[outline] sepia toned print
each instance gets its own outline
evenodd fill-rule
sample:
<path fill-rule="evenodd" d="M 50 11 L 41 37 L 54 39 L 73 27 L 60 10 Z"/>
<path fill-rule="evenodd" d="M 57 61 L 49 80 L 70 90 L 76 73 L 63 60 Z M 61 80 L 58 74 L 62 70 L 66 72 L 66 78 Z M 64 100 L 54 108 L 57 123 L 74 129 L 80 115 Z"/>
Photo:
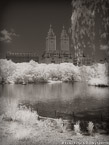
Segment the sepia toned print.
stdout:
<path fill-rule="evenodd" d="M 109 144 L 109 0 L 62 0 L 54 1 L 49 0 L 25 1 L 11 0 L 9 1 L 1 1 L 0 4 L 0 145 L 59 145 L 63 144 L 82 145 L 96 145 L 100 144 L 105 145 Z"/>

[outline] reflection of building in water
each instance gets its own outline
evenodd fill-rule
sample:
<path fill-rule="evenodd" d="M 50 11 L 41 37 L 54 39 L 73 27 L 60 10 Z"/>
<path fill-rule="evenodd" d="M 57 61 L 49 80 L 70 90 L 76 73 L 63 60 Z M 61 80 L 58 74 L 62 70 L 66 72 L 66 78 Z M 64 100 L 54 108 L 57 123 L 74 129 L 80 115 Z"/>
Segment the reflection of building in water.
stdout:
<path fill-rule="evenodd" d="M 56 47 L 56 35 L 55 35 L 51 26 L 50 24 L 50 26 L 47 37 L 46 38 L 46 50 L 42 56 L 42 61 L 46 63 L 56 63 L 69 62 L 73 62 L 73 58 L 71 52 L 70 54 L 69 41 L 69 37 L 64 27 L 63 28 L 62 33 L 61 31 L 61 36 L 60 41 L 61 39 L 60 46 L 61 47 L 60 50 L 57 50 Z"/>
<path fill-rule="evenodd" d="M 30 62 L 28 61 L 33 60 L 37 62 L 39 61 L 38 56 L 34 53 L 16 53 L 12 52 L 8 52 L 6 53 L 6 57 L 8 60 L 12 60 L 14 62 Z"/>

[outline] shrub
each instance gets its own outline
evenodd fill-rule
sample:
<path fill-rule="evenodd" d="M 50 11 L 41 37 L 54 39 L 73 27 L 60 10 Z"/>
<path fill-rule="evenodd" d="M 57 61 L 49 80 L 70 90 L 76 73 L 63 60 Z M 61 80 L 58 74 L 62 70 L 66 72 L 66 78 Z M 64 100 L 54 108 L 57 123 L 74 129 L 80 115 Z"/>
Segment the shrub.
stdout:
<path fill-rule="evenodd" d="M 65 130 L 64 123 L 62 119 L 63 118 L 58 118 L 60 119 L 56 119 L 57 125 L 58 128 L 59 126 L 60 132 L 64 132 Z"/>
<path fill-rule="evenodd" d="M 23 124 L 33 124 L 37 123 L 38 117 L 38 115 L 36 111 L 31 111 L 31 108 L 27 108 L 26 105 L 24 109 L 24 107 L 20 107 L 19 109 L 18 105 L 18 101 L 17 99 L 9 98 L 4 98 L 2 103 L 3 105 L 3 107 L 2 107 L 4 111 L 3 113 L 4 115 L 3 119 L 7 121 L 19 121 Z"/>
<path fill-rule="evenodd" d="M 93 135 L 94 126 L 93 122 L 90 121 L 88 124 L 88 125 L 87 129 L 89 134 L 92 135 Z"/>
<path fill-rule="evenodd" d="M 38 115 L 36 111 L 31 111 L 31 109 L 26 109 L 28 108 L 25 109 L 21 109 L 17 111 L 15 115 L 15 119 L 18 121 L 20 121 L 25 125 L 27 125 L 32 124 L 30 125 L 37 123 L 38 119 Z"/>
<path fill-rule="evenodd" d="M 15 120 L 15 115 L 18 110 L 18 106 L 17 108 L 18 104 L 18 100 L 16 99 L 3 97 L 1 103 L 3 104 L 1 104 L 3 112 L 2 110 L 2 112 L 4 115 L 4 119 L 9 120 Z"/>
<path fill-rule="evenodd" d="M 74 126 L 74 130 L 77 135 L 80 135 L 81 132 L 80 127 L 80 121 L 76 122 L 76 124 Z"/>

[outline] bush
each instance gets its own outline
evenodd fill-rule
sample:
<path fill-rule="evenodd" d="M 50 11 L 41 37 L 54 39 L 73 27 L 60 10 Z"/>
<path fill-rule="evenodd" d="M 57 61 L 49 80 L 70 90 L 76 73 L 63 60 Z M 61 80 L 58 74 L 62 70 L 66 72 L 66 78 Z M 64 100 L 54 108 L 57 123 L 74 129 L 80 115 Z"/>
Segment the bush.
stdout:
<path fill-rule="evenodd" d="M 4 81 L 6 83 L 19 83 L 23 84 L 41 82 L 47 82 L 51 79 L 52 80 L 71 81 L 88 81 L 89 84 L 92 85 L 98 80 L 100 81 L 96 84 L 98 85 L 99 83 L 105 85 L 109 85 L 109 81 L 107 81 L 109 76 L 108 75 L 108 68 L 106 64 L 98 64 L 90 66 L 83 66 L 79 67 L 74 65 L 71 63 L 50 64 L 38 64 L 38 63 L 33 61 L 20 63 L 15 63 L 11 61 L 9 61 L 5 59 L 1 59 L 0 62 L 0 76 Z"/>
<path fill-rule="evenodd" d="M 80 125 L 80 121 L 76 122 L 76 124 L 74 126 L 74 130 L 77 135 L 80 135 L 81 134 Z"/>
<path fill-rule="evenodd" d="M 15 115 L 15 119 L 18 121 L 21 121 L 24 125 L 28 125 L 31 124 L 29 125 L 36 124 L 38 120 L 38 115 L 36 111 L 31 111 L 31 109 L 20 109 L 22 110 L 18 110 Z"/>
<path fill-rule="evenodd" d="M 92 135 L 93 135 L 94 126 L 93 122 L 90 121 L 88 124 L 88 125 L 87 129 L 89 134 Z"/>
<path fill-rule="evenodd" d="M 18 104 L 18 100 L 16 99 L 3 97 L 2 99 L 1 97 L 1 105 L 0 106 L 1 106 L 3 111 L 2 112 L 4 115 L 4 119 L 7 120 L 15 120 L 15 116 L 17 111 L 18 111 L 18 106 L 17 108 Z"/>
<path fill-rule="evenodd" d="M 20 107 L 19 109 L 18 104 L 19 103 L 18 100 L 14 100 L 13 98 L 4 98 L 2 102 L 3 106 L 2 104 L 2 107 L 4 111 L 3 113 L 4 115 L 3 119 L 7 121 L 18 121 L 22 123 L 23 124 L 33 124 L 37 123 L 38 117 L 38 115 L 36 111 L 31 111 L 31 108 L 27 108 L 26 105 L 24 109 L 24 107 Z"/>

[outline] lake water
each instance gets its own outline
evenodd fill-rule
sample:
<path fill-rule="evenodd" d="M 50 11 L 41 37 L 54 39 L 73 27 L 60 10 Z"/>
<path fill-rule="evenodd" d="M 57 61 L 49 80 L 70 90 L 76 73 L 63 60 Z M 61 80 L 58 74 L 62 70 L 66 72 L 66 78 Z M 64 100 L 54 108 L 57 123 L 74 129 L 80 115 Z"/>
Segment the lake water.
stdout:
<path fill-rule="evenodd" d="M 43 116 L 54 117 L 61 117 L 66 118 L 72 115 L 73 114 L 78 118 L 95 119 L 109 119 L 109 112 L 108 114 L 109 106 L 109 92 L 108 88 L 102 88 L 91 86 L 89 86 L 85 83 L 80 83 L 76 82 L 78 83 L 43 83 L 37 84 L 19 85 L 21 84 L 11 85 L 8 84 L 4 85 L 0 85 L 0 96 L 1 102 L 5 99 L 12 102 L 16 101 L 19 104 L 23 104 L 27 106 L 29 106 L 38 111 L 39 114 Z M 0 109 L 3 111 L 3 108 Z"/>

